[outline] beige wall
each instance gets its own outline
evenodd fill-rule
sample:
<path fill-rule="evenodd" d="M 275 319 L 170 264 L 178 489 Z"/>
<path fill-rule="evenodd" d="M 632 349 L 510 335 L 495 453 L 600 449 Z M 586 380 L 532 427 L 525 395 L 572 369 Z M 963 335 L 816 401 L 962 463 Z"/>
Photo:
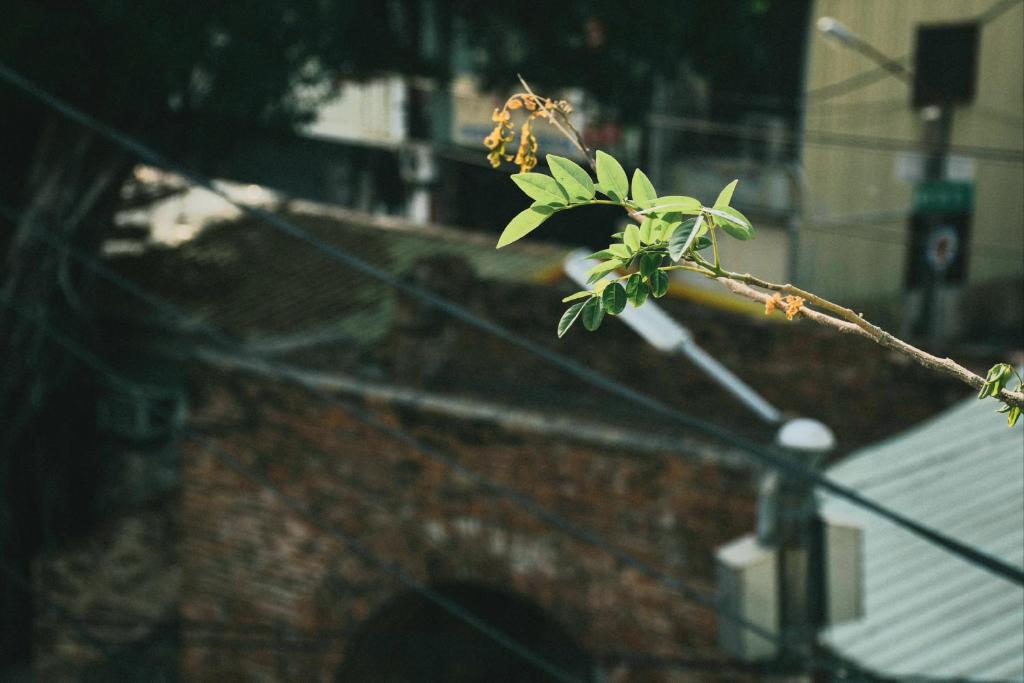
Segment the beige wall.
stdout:
<path fill-rule="evenodd" d="M 808 139 L 804 154 L 806 185 L 805 229 L 801 237 L 800 280 L 824 294 L 852 300 L 894 296 L 901 293 L 908 235 L 907 215 L 912 208 L 913 180 L 899 170 L 912 161 L 912 154 L 864 147 L 817 144 L 815 138 L 834 136 L 862 136 L 903 140 L 912 146 L 922 145 L 923 127 L 918 115 L 910 106 L 910 86 L 895 77 L 887 77 L 828 101 L 809 97 L 806 122 Z M 872 69 L 875 64 L 851 48 L 831 44 L 812 25 L 821 16 L 834 16 L 869 43 L 894 58 L 912 57 L 916 27 L 920 24 L 968 21 L 993 6 L 993 0 L 816 0 L 813 10 L 806 89 L 810 92 Z M 1020 152 L 1024 145 L 1024 4 L 1018 4 L 981 28 L 977 97 L 972 104 L 955 108 L 952 141 L 953 146 L 984 146 Z M 1024 165 L 1018 161 L 972 159 L 975 205 L 967 283 L 976 284 L 1007 277 L 1024 277 Z M 867 215 L 858 221 L 844 217 Z"/>

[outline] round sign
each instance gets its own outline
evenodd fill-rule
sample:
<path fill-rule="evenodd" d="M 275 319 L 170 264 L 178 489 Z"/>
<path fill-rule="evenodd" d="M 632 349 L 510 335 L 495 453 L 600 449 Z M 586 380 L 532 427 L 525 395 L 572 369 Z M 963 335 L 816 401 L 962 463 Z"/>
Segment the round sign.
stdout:
<path fill-rule="evenodd" d="M 952 225 L 944 224 L 935 227 L 929 234 L 925 246 L 926 255 L 929 265 L 936 271 L 943 271 L 950 267 L 958 253 L 959 239 L 956 229 Z"/>

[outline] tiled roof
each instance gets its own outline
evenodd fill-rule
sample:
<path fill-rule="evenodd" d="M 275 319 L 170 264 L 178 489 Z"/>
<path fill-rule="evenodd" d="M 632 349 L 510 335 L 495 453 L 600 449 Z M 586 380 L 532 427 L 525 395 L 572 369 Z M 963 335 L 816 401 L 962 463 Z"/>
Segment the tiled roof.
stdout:
<path fill-rule="evenodd" d="M 864 618 L 830 628 L 825 639 L 841 653 L 884 675 L 1024 681 L 1024 590 L 901 529 L 834 498 L 825 497 L 824 511 L 863 524 Z M 854 453 L 828 472 L 835 480 L 853 487 L 882 504 L 1015 565 L 1024 567 L 1024 430 L 1007 428 L 1005 417 L 994 413 L 995 401 L 970 399 L 894 438 Z"/>

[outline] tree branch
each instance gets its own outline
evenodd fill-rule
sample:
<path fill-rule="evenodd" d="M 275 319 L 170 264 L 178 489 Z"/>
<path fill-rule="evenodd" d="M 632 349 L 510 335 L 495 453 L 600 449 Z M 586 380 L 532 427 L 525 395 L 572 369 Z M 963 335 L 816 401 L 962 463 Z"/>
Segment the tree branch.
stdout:
<path fill-rule="evenodd" d="M 764 283 L 770 291 L 800 296 L 812 302 L 823 301 L 830 306 L 846 311 L 857 319 L 860 324 L 835 317 L 803 306 L 797 314 L 817 323 L 843 333 L 861 336 L 906 356 L 923 366 L 958 379 L 976 390 L 980 389 L 985 382 L 984 378 L 970 371 L 949 358 L 940 358 L 915 347 L 870 323 L 851 311 L 803 290 L 787 285 L 777 285 L 773 283 Z M 735 278 L 724 276 L 717 278 L 724 286 L 737 295 L 765 304 L 771 299 L 769 295 L 757 290 L 745 283 L 747 279 L 758 280 L 749 276 Z M 1024 392 L 1004 389 L 999 393 L 999 399 L 1012 406 L 1024 407 Z"/>
<path fill-rule="evenodd" d="M 717 259 L 713 269 L 709 268 L 698 271 L 709 277 L 718 280 L 735 294 L 765 304 L 773 297 L 753 288 L 756 287 L 788 296 L 797 296 L 833 315 L 813 310 L 802 304 L 797 314 L 815 322 L 843 333 L 859 335 L 906 356 L 925 367 L 955 378 L 979 391 L 985 383 L 985 379 L 949 358 L 940 358 L 924 351 L 898 338 L 866 320 L 861 314 L 791 284 L 778 284 L 766 281 L 750 274 L 734 273 L 718 268 Z M 566 119 L 563 126 L 551 116 L 547 119 L 586 156 L 592 168 L 596 168 L 596 160 L 592 151 L 585 145 L 579 132 Z M 997 397 L 1008 405 L 1024 409 L 1024 390 L 1013 391 L 1003 388 Z M 644 218 L 641 214 L 627 209 L 627 213 L 639 224 Z M 520 74 L 519 80 L 530 95 L 537 97 Z"/>

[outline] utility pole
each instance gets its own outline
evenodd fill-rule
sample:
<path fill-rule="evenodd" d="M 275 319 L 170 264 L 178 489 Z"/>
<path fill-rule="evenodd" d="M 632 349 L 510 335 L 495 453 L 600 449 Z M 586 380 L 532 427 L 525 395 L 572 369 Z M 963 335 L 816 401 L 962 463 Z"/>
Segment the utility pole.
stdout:
<path fill-rule="evenodd" d="M 941 183 L 946 180 L 947 157 L 951 139 L 953 112 L 953 108 L 947 99 L 943 98 L 942 104 L 925 107 L 921 112 L 924 123 L 924 144 L 927 151 L 927 160 L 925 166 L 925 182 Z M 912 328 L 912 332 L 920 336 L 927 337 L 934 343 L 941 337 L 945 326 L 939 303 L 940 290 L 945 281 L 945 271 L 928 262 L 928 267 L 923 269 L 924 282 L 922 304 L 919 316 Z M 924 219 L 928 222 L 927 233 L 929 242 L 936 239 L 942 224 L 932 214 Z"/>
<path fill-rule="evenodd" d="M 757 535 L 759 543 L 766 548 L 774 548 L 779 613 L 777 626 L 783 645 L 775 658 L 781 669 L 801 677 L 810 674 L 806 655 L 816 651 L 818 631 L 825 621 L 824 550 L 814 487 L 805 480 L 770 472 L 763 479 L 759 502 Z M 836 443 L 832 432 L 820 422 L 803 417 L 786 422 L 778 432 L 776 441 L 796 467 L 819 470 Z"/>
<path fill-rule="evenodd" d="M 951 145 L 954 104 L 972 102 L 975 92 L 979 26 L 969 23 L 918 26 L 913 70 L 886 55 L 833 17 L 821 17 L 816 27 L 828 38 L 865 56 L 908 85 L 912 92 L 912 106 L 920 112 L 924 125 L 922 138 L 923 176 L 915 188 L 906 284 L 911 290 L 920 289 L 921 300 L 917 311 L 911 311 L 907 331 L 935 342 L 950 333 L 950 324 L 945 318 L 947 285 L 964 279 L 964 255 L 973 204 L 973 186 L 965 182 L 952 183 L 948 177 L 948 153 Z"/>

